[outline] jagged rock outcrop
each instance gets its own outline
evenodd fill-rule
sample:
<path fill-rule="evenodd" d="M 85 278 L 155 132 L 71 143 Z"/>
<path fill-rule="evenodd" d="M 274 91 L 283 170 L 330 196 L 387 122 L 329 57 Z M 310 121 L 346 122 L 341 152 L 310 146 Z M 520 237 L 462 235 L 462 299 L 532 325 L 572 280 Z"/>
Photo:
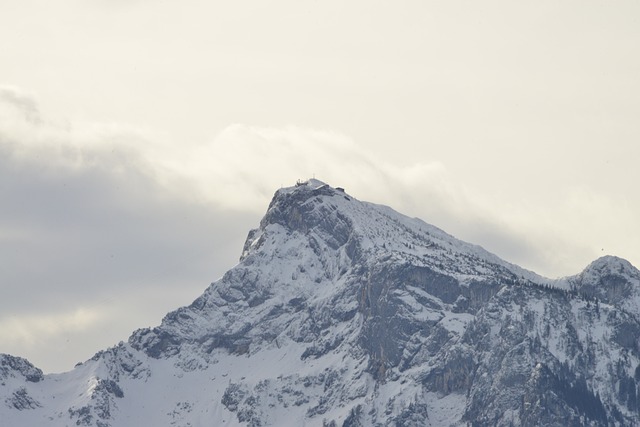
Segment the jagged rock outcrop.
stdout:
<path fill-rule="evenodd" d="M 44 379 L 42 370 L 33 366 L 30 362 L 25 359 L 5 354 L 0 354 L 0 381 L 4 382 L 11 378 L 22 378 L 28 382 L 38 382 Z"/>

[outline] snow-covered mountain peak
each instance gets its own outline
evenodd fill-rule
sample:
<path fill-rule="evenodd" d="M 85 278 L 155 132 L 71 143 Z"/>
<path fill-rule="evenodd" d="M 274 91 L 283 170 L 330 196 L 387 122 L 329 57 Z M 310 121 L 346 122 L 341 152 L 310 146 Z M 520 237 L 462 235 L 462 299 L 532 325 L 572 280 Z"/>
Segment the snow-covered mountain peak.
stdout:
<path fill-rule="evenodd" d="M 415 218 L 410 218 L 382 205 L 359 201 L 339 187 L 334 188 L 316 179 L 297 183 L 294 187 L 282 188 L 276 192 L 262 221 L 259 228 L 250 232 L 241 259 L 260 248 L 267 235 L 276 225 L 283 228 L 289 233 L 297 233 L 305 238 L 321 239 L 333 250 L 349 242 L 349 254 L 382 257 L 390 255 L 414 261 L 418 259 L 436 269 L 442 269 L 462 275 L 475 276 L 478 272 L 476 262 L 491 264 L 510 271 L 517 276 L 532 280 L 546 281 L 542 277 L 505 261 L 478 246 L 461 241 L 434 226 Z"/>
<path fill-rule="evenodd" d="M 640 312 L 637 307 L 640 274 L 629 262 L 610 256 L 595 261 L 582 274 L 553 282 L 505 261 L 478 246 L 457 239 L 434 226 L 383 206 L 357 200 L 342 189 L 314 179 L 277 190 L 259 227 L 249 232 L 239 264 L 210 286 L 192 304 L 167 314 L 159 326 L 135 331 L 127 341 L 99 353 L 70 372 L 45 376 L 24 359 L 0 355 L 0 419 L 12 426 L 43 425 L 65 426 L 212 425 L 248 426 L 287 425 L 332 426 L 423 426 L 638 425 L 640 401 L 636 381 L 640 382 Z"/>
<path fill-rule="evenodd" d="M 625 259 L 614 256 L 608 255 L 597 259 L 588 265 L 582 273 L 584 280 L 593 280 L 603 276 L 614 275 L 625 277 L 631 279 L 636 279 L 640 278 L 640 271 Z"/>
<path fill-rule="evenodd" d="M 640 315 L 640 271 L 625 259 L 613 256 L 603 256 L 590 263 L 580 274 L 567 278 L 570 288 L 582 293 Z"/>

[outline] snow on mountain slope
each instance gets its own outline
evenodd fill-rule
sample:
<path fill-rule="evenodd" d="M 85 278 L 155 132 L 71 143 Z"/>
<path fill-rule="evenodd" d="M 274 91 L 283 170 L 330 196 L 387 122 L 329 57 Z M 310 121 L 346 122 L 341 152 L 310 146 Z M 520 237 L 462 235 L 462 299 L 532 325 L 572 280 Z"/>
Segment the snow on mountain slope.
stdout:
<path fill-rule="evenodd" d="M 249 233 L 239 264 L 210 286 L 191 305 L 169 313 L 158 327 L 135 331 L 127 342 L 105 350 L 66 374 L 46 375 L 22 359 L 0 355 L 0 419 L 9 426 L 53 425 L 122 426 L 159 425 L 341 426 L 556 425 L 632 425 L 640 422 L 640 400 L 636 381 L 640 381 L 639 312 L 640 273 L 626 261 L 611 257 L 597 260 L 579 275 L 553 282 L 502 260 L 479 247 L 458 240 L 435 227 L 400 214 L 386 207 L 360 201 L 315 179 L 277 191 L 259 227 Z"/>

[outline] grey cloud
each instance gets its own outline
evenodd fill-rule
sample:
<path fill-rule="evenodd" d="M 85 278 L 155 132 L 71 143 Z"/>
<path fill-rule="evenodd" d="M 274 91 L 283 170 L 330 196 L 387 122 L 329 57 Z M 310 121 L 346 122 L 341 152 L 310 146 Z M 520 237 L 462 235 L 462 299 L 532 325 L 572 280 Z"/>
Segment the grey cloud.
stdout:
<path fill-rule="evenodd" d="M 26 120 L 32 123 L 37 123 L 41 122 L 41 115 L 35 97 L 17 88 L 8 86 L 0 86 L 0 102 L 10 106 L 17 110 Z"/>
<path fill-rule="evenodd" d="M 72 367 L 69 352 L 58 355 L 59 361 L 43 353 L 64 336 L 98 350 L 116 343 L 114 332 L 123 334 L 117 339 L 124 339 L 135 329 L 158 321 L 169 310 L 190 302 L 227 269 L 237 262 L 246 232 L 258 223 L 255 214 L 218 208 L 210 203 L 198 203 L 163 190 L 151 177 L 141 173 L 133 162 L 123 167 L 122 163 L 105 160 L 100 167 L 90 167 L 77 170 L 49 164 L 46 159 L 19 161 L 11 154 L 16 145 L 0 142 L 0 256 L 2 263 L 0 270 L 0 320 L 12 319 L 72 313 L 80 307 L 102 307 L 113 317 L 102 320 L 102 327 L 91 333 L 61 330 L 62 336 L 40 337 L 28 356 L 46 370 Z M 20 350 L 20 342 L 7 343 L 0 351 Z"/>
<path fill-rule="evenodd" d="M 3 271 L 2 286 L 17 293 L 16 298 L 4 298 L 0 304 L 3 314 L 16 308 L 16 301 L 23 301 L 28 295 L 28 309 L 44 309 L 48 304 L 91 299 L 97 295 L 113 295 L 133 285 L 152 288 L 159 283 L 173 282 L 180 279 L 200 289 L 222 272 L 222 266 L 230 266 L 239 255 L 242 243 L 237 236 L 244 234 L 252 215 L 214 209 L 211 205 L 199 205 L 178 199 L 165 199 L 147 178 L 131 170 L 117 180 L 101 171 L 90 170 L 80 173 L 59 171 L 55 176 L 35 169 L 14 169 L 4 160 L 0 165 L 0 180 L 12 185 L 0 187 L 4 207 L 0 212 L 0 222 L 3 228 L 17 230 L 9 244 L 0 246 L 9 267 Z M 235 243 L 238 252 L 232 255 L 225 249 Z"/>

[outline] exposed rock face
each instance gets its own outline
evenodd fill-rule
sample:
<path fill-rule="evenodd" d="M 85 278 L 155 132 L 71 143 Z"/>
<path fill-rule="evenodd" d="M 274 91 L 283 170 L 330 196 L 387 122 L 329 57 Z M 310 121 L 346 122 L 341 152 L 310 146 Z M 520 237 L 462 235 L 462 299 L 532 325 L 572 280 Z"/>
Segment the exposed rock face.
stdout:
<path fill-rule="evenodd" d="M 640 293 L 640 272 L 626 260 L 617 257 L 609 256 L 605 256 L 591 263 L 583 272 L 576 276 L 567 279 L 573 289 L 593 298 L 597 298 L 601 301 L 620 306 L 625 306 L 631 308 L 638 308 L 634 303 L 638 301 L 633 301 Z"/>
<path fill-rule="evenodd" d="M 0 381 L 4 382 L 10 378 L 22 378 L 28 382 L 39 382 L 44 378 L 42 370 L 33 366 L 30 362 L 25 359 L 4 354 L 0 354 Z"/>
<path fill-rule="evenodd" d="M 135 331 L 127 342 L 104 351 L 67 374 L 47 376 L 22 359 L 4 356 L 0 359 L 0 401 L 6 402 L 0 415 L 15 425 L 190 425 L 447 426 L 451 425 L 498 426 L 635 425 L 640 423 L 638 384 L 640 380 L 640 273 L 626 261 L 609 256 L 595 261 L 581 274 L 554 282 L 508 263 L 474 245 L 467 244 L 426 223 L 403 216 L 386 207 L 360 202 L 342 191 L 314 180 L 278 191 L 258 229 L 250 231 L 239 263 L 191 304 L 168 314 L 158 327 Z"/>

